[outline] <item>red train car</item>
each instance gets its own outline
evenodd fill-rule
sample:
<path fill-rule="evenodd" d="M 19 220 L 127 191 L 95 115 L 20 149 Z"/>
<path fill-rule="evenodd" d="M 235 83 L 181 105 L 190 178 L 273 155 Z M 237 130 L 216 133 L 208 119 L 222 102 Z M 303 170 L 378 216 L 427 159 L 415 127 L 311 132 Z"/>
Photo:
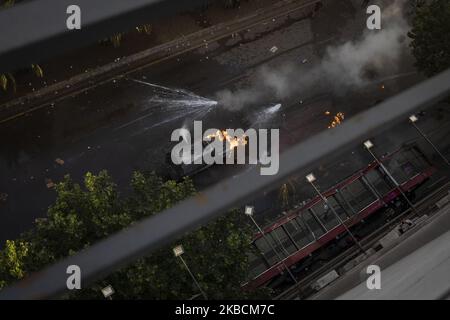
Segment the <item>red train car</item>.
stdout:
<path fill-rule="evenodd" d="M 321 248 L 328 246 L 339 239 L 347 235 L 345 228 L 338 220 L 335 215 L 318 195 L 306 203 L 302 208 L 295 210 L 264 229 L 264 236 L 259 233 L 255 235 L 252 244 L 255 250 L 250 259 L 253 278 L 244 287 L 248 289 L 255 288 L 265 285 L 274 287 L 283 281 L 289 281 L 283 264 L 289 267 L 294 274 L 299 275 L 306 267 L 302 267 L 302 262 L 307 259 L 312 260 Z M 347 227 L 353 229 L 358 226 L 361 222 L 397 201 L 404 201 L 400 191 L 377 163 L 373 162 L 366 167 L 359 170 L 347 178 L 323 193 L 336 212 Z M 410 145 L 380 159 L 400 185 L 403 192 L 411 196 L 416 188 L 431 176 L 436 170 L 417 145 Z M 271 249 L 275 247 L 276 253 Z M 278 257 L 282 257 L 282 263 Z"/>

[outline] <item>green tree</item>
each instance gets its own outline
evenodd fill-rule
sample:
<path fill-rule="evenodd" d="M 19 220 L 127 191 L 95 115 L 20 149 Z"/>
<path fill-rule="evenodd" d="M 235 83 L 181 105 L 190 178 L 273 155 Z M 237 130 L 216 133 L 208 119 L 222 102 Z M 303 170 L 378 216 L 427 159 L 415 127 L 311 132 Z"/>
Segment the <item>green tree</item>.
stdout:
<path fill-rule="evenodd" d="M 16 90 L 16 82 L 14 77 L 11 73 L 7 73 L 5 74 L 0 74 L 0 87 L 3 91 L 7 91 L 9 87 L 11 87 L 14 93 Z"/>
<path fill-rule="evenodd" d="M 5 246 L 5 247 L 0 253 L 0 289 L 9 283 L 17 280 L 23 278 L 25 274 L 24 265 L 24 258 L 28 255 L 29 247 L 27 243 L 19 241 L 11 241 L 7 240 Z"/>
<path fill-rule="evenodd" d="M 0 8 L 1 6 L 6 8 L 9 7 L 13 6 L 15 2 L 15 0 L 4 0 L 0 1 Z"/>
<path fill-rule="evenodd" d="M 416 13 L 413 22 L 413 27 L 409 35 L 412 40 L 411 47 L 416 60 L 416 67 L 427 76 L 431 76 L 440 72 L 450 67 L 450 1 L 446 0 L 432 0 L 430 1 L 417 1 L 416 6 Z"/>
<path fill-rule="evenodd" d="M 67 176 L 56 186 L 57 198 L 55 204 L 50 207 L 46 218 L 37 220 L 35 228 L 25 234 L 16 242 L 8 242 L 4 250 L 0 252 L 0 285 L 4 286 L 34 271 L 40 270 L 45 266 L 81 250 L 117 231 L 126 228 L 134 222 L 155 214 L 172 206 L 179 201 L 195 193 L 193 182 L 187 179 L 178 183 L 174 181 L 164 181 L 154 174 L 134 173 L 131 182 L 131 195 L 122 198 L 111 178 L 104 170 L 97 175 L 86 173 L 83 186 L 76 184 Z M 71 294 L 70 298 L 103 298 L 100 289 L 107 285 L 112 285 L 116 292 L 115 297 L 125 299 L 188 299 L 199 292 L 181 262 L 173 256 L 172 248 L 175 244 L 182 243 L 186 251 L 184 257 L 210 299 L 253 297 L 254 293 L 243 292 L 240 287 L 247 279 L 249 268 L 247 257 L 251 234 L 243 214 L 233 210 L 226 216 L 185 236 L 175 243 L 135 262 L 131 265 L 121 269 L 89 287 Z"/>
<path fill-rule="evenodd" d="M 241 2 L 241 0 L 224 0 L 222 1 L 224 6 L 226 7 L 224 8 L 235 8 L 240 6 Z"/>

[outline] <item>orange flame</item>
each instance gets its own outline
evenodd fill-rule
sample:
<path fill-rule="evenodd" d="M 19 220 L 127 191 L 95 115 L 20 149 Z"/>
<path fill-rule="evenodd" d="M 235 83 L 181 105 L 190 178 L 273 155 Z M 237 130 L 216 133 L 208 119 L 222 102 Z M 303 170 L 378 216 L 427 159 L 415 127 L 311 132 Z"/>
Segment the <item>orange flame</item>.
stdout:
<path fill-rule="evenodd" d="M 231 150 L 240 146 L 244 146 L 247 145 L 247 140 L 245 134 L 241 137 L 230 136 L 227 132 L 226 130 L 217 130 L 216 134 L 212 134 L 205 137 L 209 140 L 215 139 L 219 139 L 221 142 L 225 141 L 228 143 L 230 150 Z"/>
<path fill-rule="evenodd" d="M 329 129 L 334 128 L 341 124 L 345 118 L 345 114 L 342 112 L 338 112 L 334 117 L 332 122 L 331 123 L 328 127 Z"/>

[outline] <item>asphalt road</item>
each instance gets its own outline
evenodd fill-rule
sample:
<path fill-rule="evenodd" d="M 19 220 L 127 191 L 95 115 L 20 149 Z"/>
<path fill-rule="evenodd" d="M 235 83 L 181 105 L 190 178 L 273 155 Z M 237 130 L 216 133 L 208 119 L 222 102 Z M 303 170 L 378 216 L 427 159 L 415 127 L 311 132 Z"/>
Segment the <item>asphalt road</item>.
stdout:
<path fill-rule="evenodd" d="M 45 186 L 49 179 L 56 182 L 68 173 L 77 181 L 82 181 L 83 174 L 88 171 L 108 170 L 123 193 L 127 192 L 128 181 L 133 170 L 155 170 L 163 175 L 167 170 L 165 155 L 170 149 L 170 134 L 174 129 L 190 125 L 193 120 L 204 120 L 204 127 L 239 128 L 254 125 L 268 128 L 275 127 L 281 129 L 281 150 L 327 128 L 332 118 L 324 113 L 343 112 L 349 117 L 423 79 L 414 70 L 412 57 L 405 51 L 396 70 L 387 68 L 366 86 L 341 92 L 319 86 L 307 92 L 295 92 L 281 101 L 275 99 L 237 111 L 220 104 L 213 107 L 192 107 L 196 99 L 190 99 L 190 107 L 179 107 L 168 101 L 154 102 L 172 92 L 134 81 L 135 80 L 191 91 L 200 96 L 213 99 L 219 90 L 245 87 L 262 66 L 279 67 L 292 62 L 305 72 L 319 64 L 327 47 L 355 39 L 365 28 L 365 13 L 360 7 L 360 1 L 329 1 L 316 17 L 304 19 L 302 15 L 293 13 L 286 17 L 253 28 L 190 53 L 170 59 L 124 78 L 115 80 L 78 95 L 72 96 L 30 114 L 2 124 L 0 128 L 0 191 L 8 194 L 7 202 L 0 204 L 0 242 L 12 238 L 31 227 L 35 218 L 44 216 L 47 208 L 55 199 L 54 190 Z M 325 185 L 329 185 L 349 174 L 370 159 L 358 146 L 355 151 L 330 158 L 328 163 L 318 164 L 318 173 Z M 439 108 L 428 114 L 423 123 L 424 129 L 435 132 L 436 141 L 448 152 L 445 136 L 448 132 L 449 115 Z M 214 167 L 195 178 L 196 186 L 201 189 L 244 170 L 246 166 L 222 166 Z M 404 126 L 397 126 L 392 133 L 377 140 L 381 152 L 395 149 L 401 141 L 418 137 L 405 121 Z M 277 192 L 265 194 L 255 202 L 260 212 L 277 206 Z M 283 103 L 278 113 L 260 122 L 256 121 L 262 112 L 276 103 Z M 297 186 L 307 198 L 312 192 L 307 187 Z M 274 53 L 269 50 L 275 45 L 279 49 Z M 58 164 L 55 159 L 62 159 L 65 164 Z"/>

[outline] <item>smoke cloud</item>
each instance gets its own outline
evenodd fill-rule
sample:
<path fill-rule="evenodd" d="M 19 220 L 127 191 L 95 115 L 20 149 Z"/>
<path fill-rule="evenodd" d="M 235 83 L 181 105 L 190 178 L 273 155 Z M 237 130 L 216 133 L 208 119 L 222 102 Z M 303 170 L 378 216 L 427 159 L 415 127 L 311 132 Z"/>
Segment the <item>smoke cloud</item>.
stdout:
<path fill-rule="evenodd" d="M 407 34 L 409 26 L 403 13 L 406 0 L 394 0 L 382 10 L 382 30 L 366 30 L 359 39 L 347 42 L 337 46 L 328 46 L 320 64 L 313 66 L 289 63 L 275 69 L 266 67 L 259 69 L 251 80 L 250 85 L 243 89 L 219 91 L 216 95 L 217 99 L 222 106 L 236 111 L 247 105 L 264 102 L 275 99 L 280 100 L 295 94 L 306 93 L 318 88 L 331 88 L 338 92 L 344 92 L 351 89 L 356 89 L 368 84 L 379 73 L 383 70 L 396 70 L 402 53 L 407 47 Z"/>

